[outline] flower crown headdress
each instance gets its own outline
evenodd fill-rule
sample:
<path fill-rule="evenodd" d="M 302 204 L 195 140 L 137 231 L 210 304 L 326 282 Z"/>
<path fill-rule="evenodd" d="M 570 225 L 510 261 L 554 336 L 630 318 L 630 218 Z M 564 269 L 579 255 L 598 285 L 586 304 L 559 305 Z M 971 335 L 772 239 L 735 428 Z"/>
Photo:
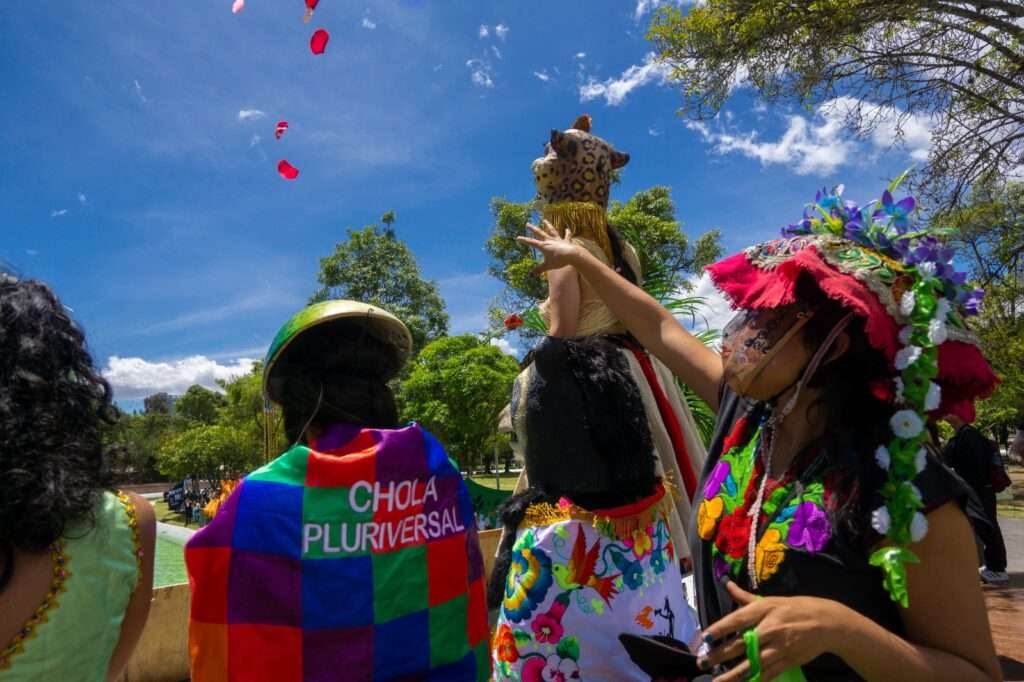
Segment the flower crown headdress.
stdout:
<path fill-rule="evenodd" d="M 950 323 L 963 329 L 961 316 L 977 315 L 984 291 L 967 286 L 967 274 L 954 268 L 955 251 L 940 240 L 952 231 L 918 226 L 915 199 L 909 196 L 897 201 L 892 195 L 907 173 L 902 174 L 883 192 L 882 197 L 863 206 L 842 198 L 843 185 L 819 191 L 798 222 L 782 229 L 783 237 L 826 235 L 837 236 L 900 264 L 903 277 L 911 277 L 897 302 L 904 326 L 898 331 L 899 349 L 895 356 L 895 401 L 898 407 L 889 422 L 893 436 L 887 445 L 879 445 L 874 460 L 888 475 L 881 491 L 884 503 L 872 512 L 872 527 L 892 543 L 872 553 L 870 563 L 883 569 L 885 587 L 893 600 L 907 607 L 906 563 L 920 561 L 906 545 L 921 540 L 928 530 L 920 492 L 912 481 L 926 467 L 926 414 L 939 409 L 943 393 L 936 380 L 939 373 L 939 346 L 947 340 Z"/>

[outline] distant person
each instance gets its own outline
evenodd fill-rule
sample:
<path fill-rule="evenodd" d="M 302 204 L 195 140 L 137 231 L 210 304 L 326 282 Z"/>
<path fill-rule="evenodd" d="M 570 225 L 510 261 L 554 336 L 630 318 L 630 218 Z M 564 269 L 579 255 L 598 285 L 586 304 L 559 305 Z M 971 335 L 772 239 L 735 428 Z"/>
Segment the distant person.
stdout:
<path fill-rule="evenodd" d="M 984 547 L 984 563 L 979 569 L 979 575 L 984 582 L 992 584 L 1003 584 L 1008 582 L 1006 549 L 997 518 L 996 495 L 991 482 L 992 443 L 981 434 L 973 425 L 966 423 L 955 415 L 948 415 L 945 420 L 955 429 L 955 434 L 948 442 L 943 451 L 943 460 L 974 490 L 980 501 L 988 523 L 974 523 L 974 529 Z"/>
<path fill-rule="evenodd" d="M 399 374 L 412 349 L 411 334 L 401 321 L 381 309 L 353 301 L 327 301 L 301 311 L 281 328 L 267 355 L 264 372 L 264 396 L 283 408 L 284 430 L 292 447 L 268 464 L 245 477 L 206 527 L 194 534 L 185 550 L 192 596 L 189 632 L 192 680 L 345 680 L 349 682 L 408 679 L 482 682 L 490 677 L 483 566 L 469 493 L 457 469 L 436 439 L 415 423 L 400 428 L 396 403 L 389 382 Z"/>
<path fill-rule="evenodd" d="M 23 281 L 0 270 L 0 680 L 114 680 L 121 675 L 140 636 L 148 614 L 152 590 L 155 523 L 152 507 L 141 497 L 108 489 L 101 438 L 102 425 L 114 421 L 110 387 L 94 366 L 86 347 L 84 335 L 47 285 L 34 280 Z"/>

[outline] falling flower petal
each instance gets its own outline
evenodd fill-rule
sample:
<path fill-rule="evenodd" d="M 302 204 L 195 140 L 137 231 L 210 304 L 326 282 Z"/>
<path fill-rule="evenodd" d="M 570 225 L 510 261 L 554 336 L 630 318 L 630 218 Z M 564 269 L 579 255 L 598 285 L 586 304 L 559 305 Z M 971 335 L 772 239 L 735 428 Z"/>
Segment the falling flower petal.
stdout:
<path fill-rule="evenodd" d="M 310 47 L 313 54 L 321 54 L 324 52 L 330 36 L 326 30 L 321 28 L 316 30 L 312 36 L 310 44 Z"/>
<path fill-rule="evenodd" d="M 241 12 L 244 8 L 245 4 L 245 0 L 234 0 L 234 2 L 231 9 L 232 13 L 237 14 Z"/>
<path fill-rule="evenodd" d="M 278 172 L 285 180 L 293 180 L 297 178 L 299 174 L 299 170 L 293 166 L 286 160 L 281 160 L 278 165 Z"/>
<path fill-rule="evenodd" d="M 276 126 L 275 133 L 275 138 L 280 140 L 284 133 L 288 130 L 289 126 L 288 121 L 279 121 Z"/>

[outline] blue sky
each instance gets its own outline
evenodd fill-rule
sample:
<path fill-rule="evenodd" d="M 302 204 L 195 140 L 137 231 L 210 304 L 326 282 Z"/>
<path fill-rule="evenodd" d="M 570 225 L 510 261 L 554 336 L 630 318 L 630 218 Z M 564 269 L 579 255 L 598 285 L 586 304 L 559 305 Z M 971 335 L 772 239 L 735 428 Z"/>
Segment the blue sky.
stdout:
<path fill-rule="evenodd" d="M 501 289 L 487 274 L 483 245 L 491 224 L 488 199 L 497 195 L 524 202 L 533 196 L 530 167 L 552 127 L 564 128 L 581 112 L 594 116 L 596 132 L 633 156 L 613 194 L 621 200 L 650 185 L 669 184 L 689 235 L 720 227 L 730 252 L 770 236 L 798 215 L 818 185 L 845 182 L 850 198 L 872 199 L 888 179 L 928 151 L 927 124 L 912 121 L 904 144 L 894 149 L 885 133 L 855 141 L 842 128 L 843 99 L 813 113 L 761 102 L 741 79 L 720 118 L 698 125 L 676 116 L 680 98 L 644 37 L 652 0 L 544 3 L 322 0 L 311 24 L 302 24 L 302 0 L 248 0 L 244 11 L 233 16 L 230 1 L 170 2 L 112 0 L 86 3 L 4 3 L 0 8 L 0 74 L 5 92 L 0 131 L 0 258 L 26 276 L 48 281 L 86 330 L 96 363 L 105 369 L 124 405 L 158 389 L 178 392 L 194 380 L 209 384 L 261 357 L 277 327 L 314 292 L 318 262 L 350 228 L 373 222 L 388 208 L 397 211 L 396 231 L 415 250 L 425 275 L 440 282 L 455 332 L 481 331 L 488 303 Z M 325 55 L 312 56 L 308 37 L 320 26 L 332 33 Z M 281 157 L 301 169 L 298 180 L 286 183 L 275 171 Z M 274 141 L 274 124 L 283 118 L 292 126 L 281 141 Z"/>

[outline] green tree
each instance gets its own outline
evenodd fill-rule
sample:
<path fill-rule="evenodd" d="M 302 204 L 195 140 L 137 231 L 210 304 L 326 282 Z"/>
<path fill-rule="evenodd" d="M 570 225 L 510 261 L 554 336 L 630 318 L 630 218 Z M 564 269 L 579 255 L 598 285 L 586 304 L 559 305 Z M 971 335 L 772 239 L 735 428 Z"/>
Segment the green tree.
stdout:
<path fill-rule="evenodd" d="M 413 253 L 405 243 L 396 237 L 390 227 L 383 229 L 376 225 L 370 225 L 360 230 L 348 229 L 346 240 L 338 243 L 331 255 L 321 258 L 318 280 L 322 286 L 312 297 L 311 302 L 337 298 L 353 299 L 383 307 L 404 321 L 409 328 L 413 338 L 414 352 L 418 352 L 427 342 L 445 335 L 448 328 L 448 316 L 436 282 L 424 279 Z"/>
<path fill-rule="evenodd" d="M 1018 1 L 952 2 L 945 0 L 820 0 L 802 3 L 773 0 L 708 0 L 683 10 L 668 3 L 656 14 L 648 34 L 682 90 L 685 114 L 702 119 L 717 115 L 740 80 L 748 81 L 766 101 L 794 101 L 808 108 L 824 105 L 838 108 L 854 132 L 865 136 L 894 126 L 896 139 L 904 135 L 912 121 L 929 121 L 932 151 L 916 182 L 934 205 L 952 206 L 963 202 L 971 186 L 981 179 L 1006 177 L 1024 155 L 1024 5 Z"/>
<path fill-rule="evenodd" d="M 224 403 L 223 397 L 219 394 L 197 384 L 192 386 L 175 402 L 175 410 L 178 415 L 191 421 L 207 424 L 213 424 L 218 418 L 218 410 Z"/>
<path fill-rule="evenodd" d="M 266 447 L 267 457 L 272 458 L 284 451 L 288 445 L 284 433 L 280 411 L 276 408 L 267 411 L 262 392 L 263 370 L 262 363 L 256 363 L 250 373 L 219 382 L 224 391 L 224 404 L 220 411 L 220 423 L 227 424 L 247 434 L 250 439 L 261 451 Z M 264 446 L 264 439 L 269 436 L 269 441 Z"/>
<path fill-rule="evenodd" d="M 157 463 L 159 450 L 163 443 L 184 428 L 185 421 L 177 416 L 159 412 L 154 413 L 128 414 L 119 411 L 119 417 L 116 423 L 105 428 L 103 434 L 103 442 L 111 460 L 110 464 L 112 472 L 118 481 L 127 482 L 147 482 L 161 478 Z"/>
<path fill-rule="evenodd" d="M 978 185 L 973 189 L 969 200 L 965 205 L 933 217 L 934 224 L 955 228 L 954 243 L 960 260 L 968 265 L 970 278 L 986 291 L 980 315 L 971 321 L 986 356 L 1003 380 L 991 398 L 978 404 L 978 426 L 988 429 L 1005 444 L 1018 425 L 1024 422 L 1024 182 L 1011 182 L 1005 185 Z"/>
<path fill-rule="evenodd" d="M 144 410 L 146 414 L 161 414 L 168 415 L 173 412 L 174 404 L 173 398 L 167 392 L 160 392 L 144 398 Z"/>
<path fill-rule="evenodd" d="M 512 384 L 519 371 L 517 362 L 496 347 L 472 335 L 439 338 L 426 346 L 412 364 L 411 371 L 399 389 L 403 417 L 421 423 L 445 445 L 450 455 L 465 469 L 488 460 L 494 445 L 498 442 L 497 419 L 499 414 L 510 398 Z"/>
<path fill-rule="evenodd" d="M 161 472 L 175 479 L 191 476 L 217 483 L 238 478 L 255 468 L 262 462 L 262 455 L 245 432 L 229 425 L 219 424 L 203 424 L 194 426 L 164 441 L 160 447 L 158 463 Z"/>

